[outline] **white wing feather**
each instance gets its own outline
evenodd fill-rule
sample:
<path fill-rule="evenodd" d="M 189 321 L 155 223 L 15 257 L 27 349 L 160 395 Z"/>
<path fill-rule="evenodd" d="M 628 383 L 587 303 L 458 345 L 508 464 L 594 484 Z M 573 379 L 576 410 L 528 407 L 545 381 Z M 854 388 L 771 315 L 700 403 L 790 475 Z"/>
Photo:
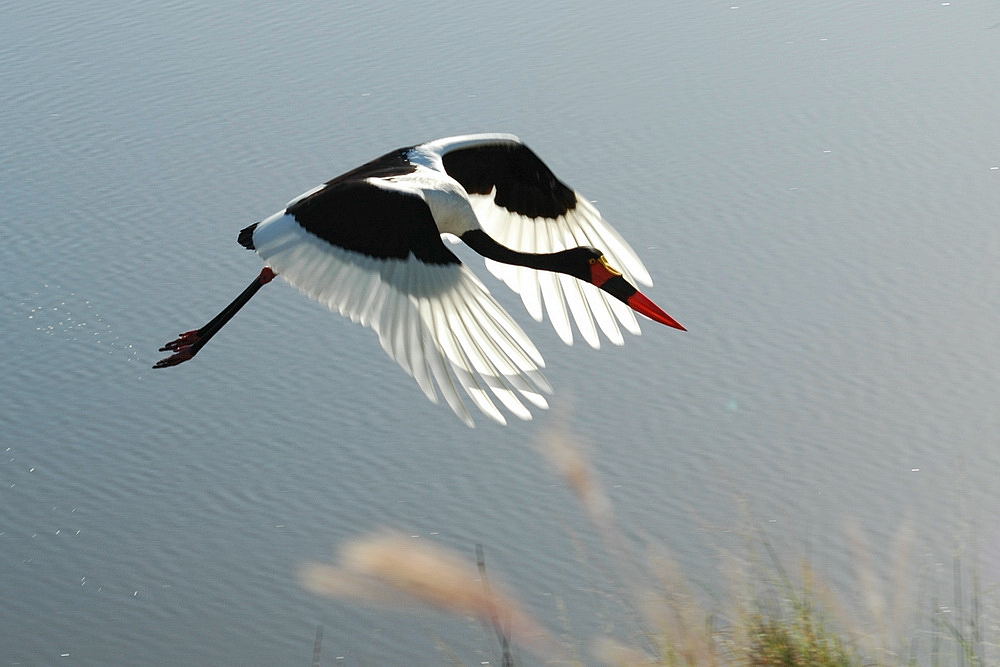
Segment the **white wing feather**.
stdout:
<path fill-rule="evenodd" d="M 303 229 L 290 215 L 279 213 L 257 225 L 253 238 L 256 249 L 277 274 L 309 296 L 376 332 L 383 350 L 414 378 L 429 400 L 438 402 L 438 390 L 458 417 L 471 427 L 474 423 L 460 390 L 485 414 L 501 424 L 507 423 L 494 398 L 520 419 L 532 419 L 522 399 L 541 409 L 548 407 L 544 394 L 553 390 L 539 369 L 545 366 L 540 354 L 520 327 L 492 297 L 482 283 L 462 264 L 429 265 L 415 260 L 378 259 L 333 246 Z"/>

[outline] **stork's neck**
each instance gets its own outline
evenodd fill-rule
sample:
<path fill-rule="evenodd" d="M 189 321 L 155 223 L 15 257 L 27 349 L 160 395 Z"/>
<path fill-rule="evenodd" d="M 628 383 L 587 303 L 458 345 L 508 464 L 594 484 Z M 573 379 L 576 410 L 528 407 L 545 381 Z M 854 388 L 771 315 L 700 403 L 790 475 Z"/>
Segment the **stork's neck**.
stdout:
<path fill-rule="evenodd" d="M 460 239 L 482 256 L 502 263 L 523 266 L 539 270 L 546 270 L 575 275 L 566 261 L 566 251 L 540 254 L 516 251 L 501 244 L 480 229 L 475 229 L 461 234 Z"/>

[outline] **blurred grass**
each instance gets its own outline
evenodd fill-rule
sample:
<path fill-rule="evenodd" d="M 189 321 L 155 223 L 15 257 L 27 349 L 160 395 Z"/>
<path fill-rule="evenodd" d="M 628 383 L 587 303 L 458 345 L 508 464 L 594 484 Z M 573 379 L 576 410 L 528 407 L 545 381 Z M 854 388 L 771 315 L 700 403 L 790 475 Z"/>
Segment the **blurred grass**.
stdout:
<path fill-rule="evenodd" d="M 401 536 L 376 533 L 345 544 L 340 566 L 311 565 L 303 568 L 303 584 L 316 593 L 405 606 L 403 598 L 481 621 L 496 632 L 503 667 L 522 663 L 511 649 L 513 643 L 525 648 L 535 660 L 523 664 L 697 667 L 914 667 L 979 667 L 987 664 L 982 591 L 976 569 L 971 570 L 971 586 L 964 586 L 968 574 L 960 556 L 953 558 L 951 604 L 943 605 L 935 595 L 920 603 L 916 591 L 929 588 L 910 568 L 912 532 L 905 523 L 884 557 L 892 567 L 889 582 L 877 576 L 871 551 L 857 527 L 848 526 L 846 542 L 858 570 L 859 597 L 853 605 L 845 604 L 804 561 L 792 575 L 762 532 L 748 536 L 744 551 L 722 575 L 730 580 L 729 597 L 709 608 L 704 607 L 666 548 L 659 546 L 654 557 L 638 559 L 615 519 L 613 508 L 577 438 L 557 426 L 539 438 L 539 448 L 573 493 L 599 535 L 613 565 L 607 576 L 620 584 L 619 595 L 633 610 L 627 625 L 636 625 L 627 641 L 605 636 L 592 640 L 587 657 L 527 611 L 495 576 L 487 577 L 483 549 L 477 545 L 476 570 L 466 557 L 434 545 L 417 545 Z M 454 653 L 447 662 L 460 664 Z"/>

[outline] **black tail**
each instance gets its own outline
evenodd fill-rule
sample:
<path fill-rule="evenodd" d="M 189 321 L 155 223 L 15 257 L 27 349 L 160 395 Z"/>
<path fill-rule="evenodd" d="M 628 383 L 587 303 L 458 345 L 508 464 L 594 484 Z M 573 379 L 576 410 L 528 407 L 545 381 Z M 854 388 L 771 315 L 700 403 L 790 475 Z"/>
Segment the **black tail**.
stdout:
<path fill-rule="evenodd" d="M 238 243 L 249 250 L 256 250 L 253 241 L 253 233 L 259 222 L 251 225 L 241 230 L 238 236 Z"/>

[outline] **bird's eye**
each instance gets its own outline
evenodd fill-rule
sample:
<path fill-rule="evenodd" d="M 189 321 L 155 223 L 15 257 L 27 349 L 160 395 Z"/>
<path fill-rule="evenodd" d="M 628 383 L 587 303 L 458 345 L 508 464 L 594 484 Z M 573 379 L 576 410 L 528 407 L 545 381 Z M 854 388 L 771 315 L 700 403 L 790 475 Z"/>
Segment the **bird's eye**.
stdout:
<path fill-rule="evenodd" d="M 589 264 L 595 264 L 597 260 L 595 258 L 591 258 L 588 260 Z"/>

